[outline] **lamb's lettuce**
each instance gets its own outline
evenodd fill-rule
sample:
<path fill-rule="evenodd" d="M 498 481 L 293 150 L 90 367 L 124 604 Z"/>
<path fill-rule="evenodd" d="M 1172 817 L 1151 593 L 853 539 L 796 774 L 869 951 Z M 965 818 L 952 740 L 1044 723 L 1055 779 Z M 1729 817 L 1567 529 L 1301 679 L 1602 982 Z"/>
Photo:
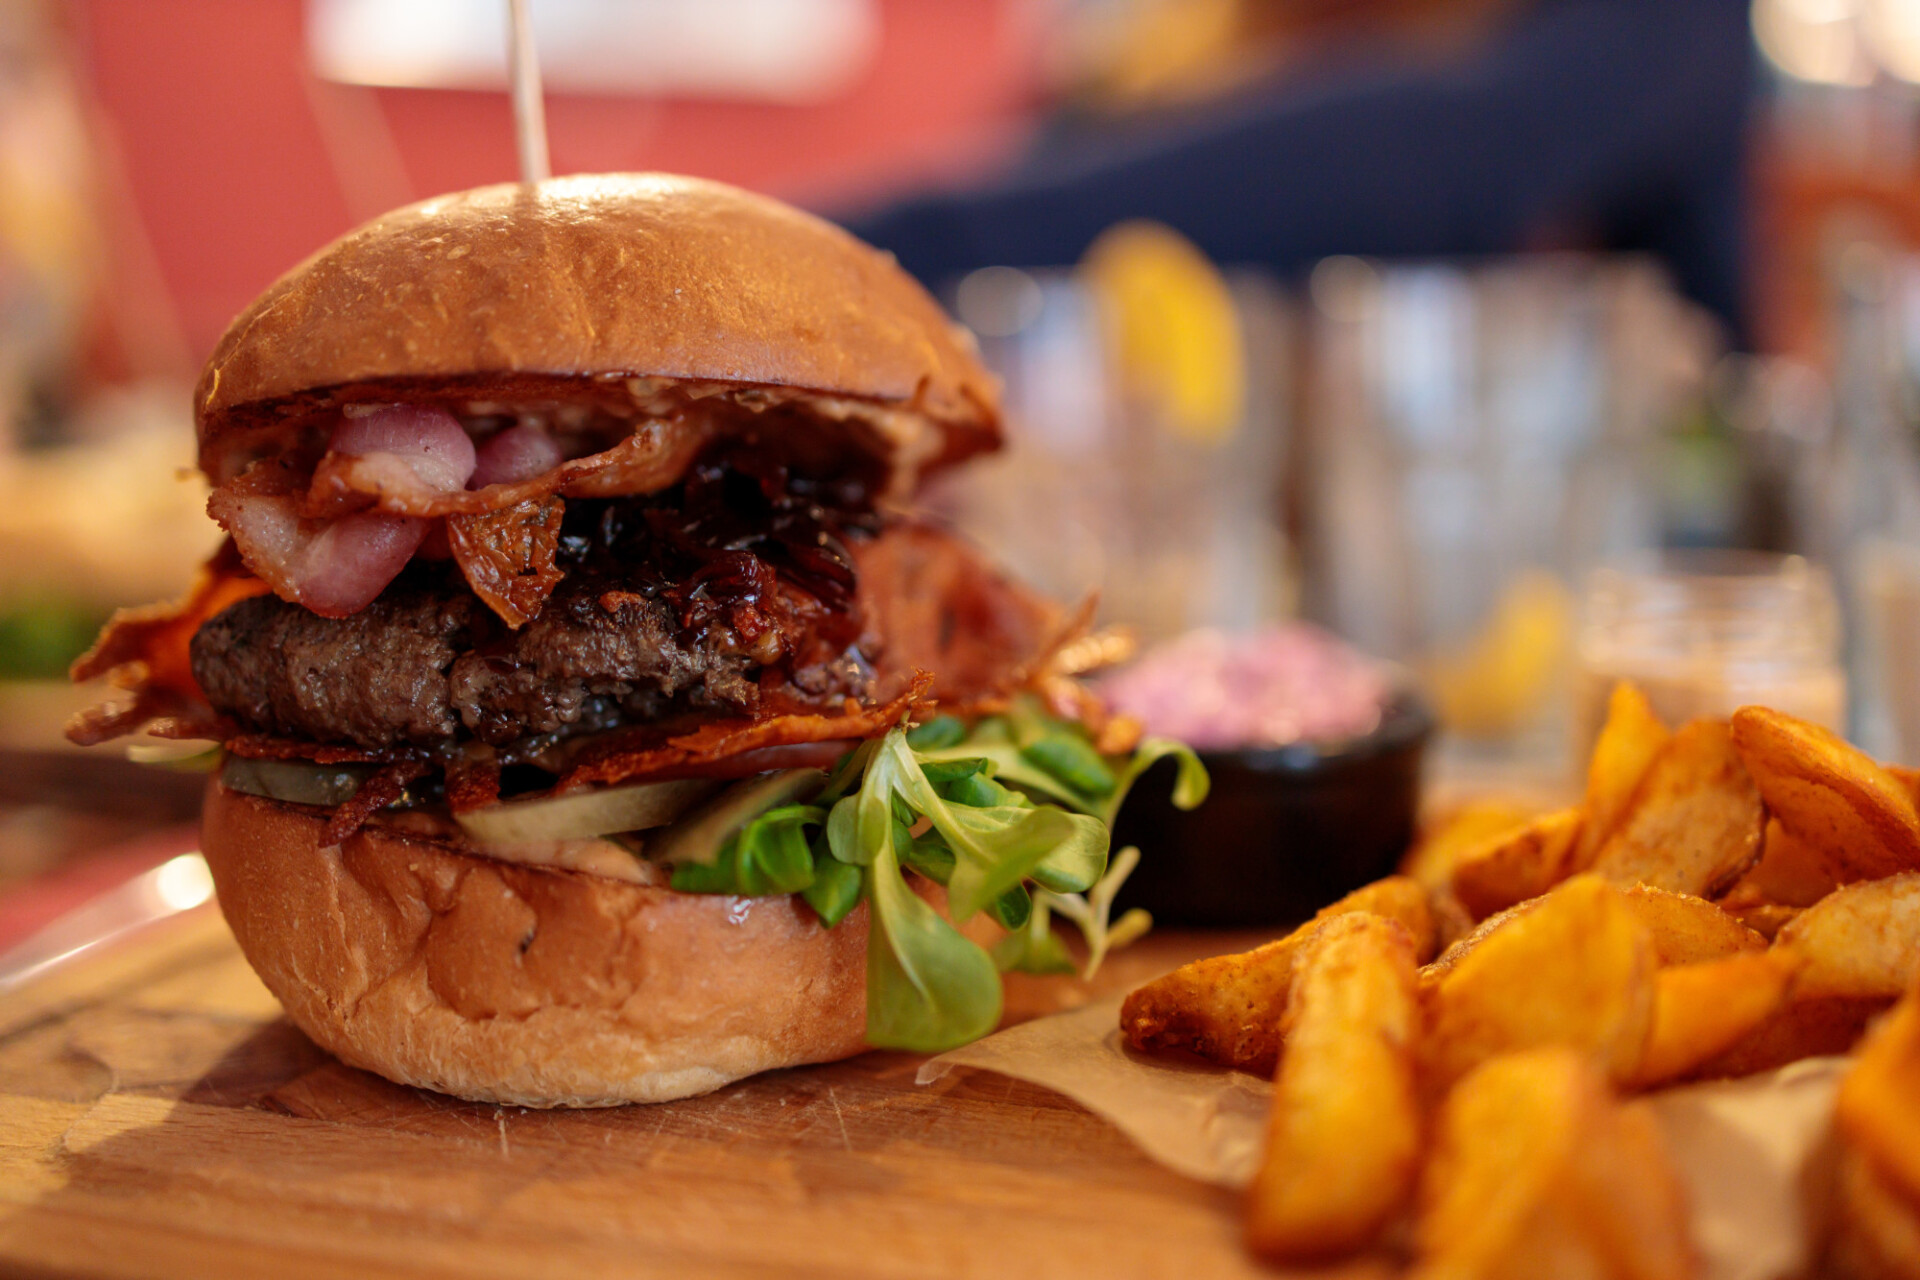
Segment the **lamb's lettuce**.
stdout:
<path fill-rule="evenodd" d="M 970 726 L 941 716 L 911 730 L 898 728 L 848 754 L 810 805 L 787 805 L 758 816 L 734 837 L 711 865 L 677 867 L 672 887 L 686 891 L 746 894 L 800 893 L 832 928 L 864 897 L 872 907 L 868 949 L 868 1041 L 876 1046 L 936 1053 L 990 1032 L 1002 1011 L 999 971 L 1071 972 L 1074 960 L 1050 925 L 1055 913 L 1076 924 L 1086 940 L 1089 974 L 1108 952 L 1145 932 L 1151 921 L 1137 909 L 1110 923 L 1111 900 L 1139 858 L 1135 849 L 1108 859 L 1111 820 L 1139 775 L 1168 754 L 1180 761 L 1173 802 L 1186 809 L 1203 801 L 1207 774 L 1191 751 L 1178 743 L 1149 739 L 1128 756 L 1103 757 L 1079 727 L 1054 719 L 1029 702 Z M 919 898 L 904 877 L 909 868 L 946 887 L 949 916 L 959 924 L 984 911 L 1008 931 L 990 955 Z"/>

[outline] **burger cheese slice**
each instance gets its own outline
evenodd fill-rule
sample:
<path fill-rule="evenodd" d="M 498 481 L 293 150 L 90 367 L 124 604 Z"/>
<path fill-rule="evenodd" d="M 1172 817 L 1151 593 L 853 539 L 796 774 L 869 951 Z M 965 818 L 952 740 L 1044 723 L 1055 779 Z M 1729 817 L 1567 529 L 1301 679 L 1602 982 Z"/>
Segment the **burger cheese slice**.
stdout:
<path fill-rule="evenodd" d="M 905 504 L 926 475 L 1000 444 L 996 390 L 965 335 L 891 259 L 795 209 L 718 184 L 658 175 L 605 175 L 483 188 L 401 209 L 343 237 L 279 280 L 232 324 L 195 392 L 199 455 L 227 541 L 184 602 L 116 616 L 75 677 L 108 675 L 132 697 L 81 717 L 69 735 L 88 744 L 135 730 L 216 741 L 202 837 L 223 909 L 248 959 L 302 1030 L 350 1064 L 466 1098 L 535 1106 L 608 1104 L 684 1097 L 769 1068 L 836 1059 L 872 1044 L 934 1051 L 986 1033 L 1000 1017 L 999 969 L 1069 966 L 1048 912 L 1081 923 L 1095 958 L 1111 942 L 1108 825 L 1132 777 L 1160 754 L 1182 755 L 1181 802 L 1204 793 L 1197 761 L 1104 714 L 1068 677 L 1085 662 L 1084 620 L 1025 590 Z"/>

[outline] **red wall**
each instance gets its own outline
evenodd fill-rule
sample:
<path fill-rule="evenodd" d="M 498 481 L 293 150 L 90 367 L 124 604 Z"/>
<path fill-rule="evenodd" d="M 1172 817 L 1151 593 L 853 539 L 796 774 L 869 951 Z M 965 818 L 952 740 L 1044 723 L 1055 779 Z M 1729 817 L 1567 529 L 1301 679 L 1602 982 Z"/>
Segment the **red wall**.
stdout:
<path fill-rule="evenodd" d="M 144 270 L 109 264 L 124 281 L 147 278 L 163 291 L 185 354 L 198 363 L 234 313 L 280 272 L 332 237 L 384 208 L 429 195 L 513 177 L 516 169 L 505 94 L 353 88 L 317 82 L 306 68 L 300 0 L 74 0 L 71 7 L 82 74 L 94 106 L 109 187 L 108 218 L 136 224 L 109 228 L 118 257 L 137 252 Z M 990 153 L 1017 125 L 1034 87 L 1020 0 L 883 0 L 882 48 L 869 75 L 842 99 L 806 107 L 553 95 L 547 106 L 555 172 L 637 169 L 680 170 L 823 203 L 957 167 Z"/>

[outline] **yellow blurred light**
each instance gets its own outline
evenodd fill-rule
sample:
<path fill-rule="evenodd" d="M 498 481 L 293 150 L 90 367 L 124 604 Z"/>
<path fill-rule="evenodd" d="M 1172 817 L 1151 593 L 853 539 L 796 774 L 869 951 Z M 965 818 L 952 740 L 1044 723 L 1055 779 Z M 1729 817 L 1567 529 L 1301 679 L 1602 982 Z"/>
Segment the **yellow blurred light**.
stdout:
<path fill-rule="evenodd" d="M 1132 220 L 1109 229 L 1091 246 L 1082 264 L 1082 273 L 1107 318 L 1117 361 L 1130 393 L 1154 406 L 1169 429 L 1197 440 L 1219 442 L 1229 438 L 1243 417 L 1246 383 L 1238 310 L 1224 279 L 1203 253 L 1177 232 L 1159 223 Z"/>
<path fill-rule="evenodd" d="M 1755 37 L 1764 55 L 1778 70 L 1797 80 L 1821 84 L 1861 86 L 1871 83 L 1874 69 L 1861 42 L 1858 0 L 1754 0 L 1750 16 Z"/>

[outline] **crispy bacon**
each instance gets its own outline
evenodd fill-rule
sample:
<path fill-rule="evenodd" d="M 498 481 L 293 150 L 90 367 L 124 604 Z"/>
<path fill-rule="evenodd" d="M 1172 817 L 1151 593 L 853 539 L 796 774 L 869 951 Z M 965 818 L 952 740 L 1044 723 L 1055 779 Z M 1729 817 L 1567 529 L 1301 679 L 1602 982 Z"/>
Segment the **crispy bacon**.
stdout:
<path fill-rule="evenodd" d="M 329 816 L 324 838 L 327 846 L 338 845 L 358 831 L 372 815 L 403 798 L 407 785 L 429 772 L 429 766 L 419 761 L 401 761 L 387 765 L 367 779 L 346 802 L 336 807 Z"/>
<path fill-rule="evenodd" d="M 614 447 L 560 464 L 532 477 L 456 491 L 439 489 L 422 482 L 411 482 L 385 463 L 330 451 L 317 465 L 302 500 L 303 515 L 322 517 L 363 509 L 369 502 L 388 514 L 425 518 L 495 511 L 556 493 L 574 497 L 604 497 L 657 492 L 680 478 L 713 434 L 709 421 L 682 416 L 638 423 L 633 433 Z"/>
<path fill-rule="evenodd" d="M 881 706 L 863 707 L 849 699 L 838 714 L 794 713 L 710 721 L 690 731 L 674 734 L 651 725 L 612 731 L 582 745 L 556 790 L 568 790 L 593 784 L 610 784 L 645 778 L 696 776 L 712 771 L 711 766 L 745 754 L 780 747 L 874 737 L 922 710 L 934 679 L 920 672 L 905 691 Z"/>
<path fill-rule="evenodd" d="M 1041 669 L 1048 654 L 1084 626 L 1084 618 L 1070 617 L 1056 604 L 1011 581 L 965 541 L 930 525 L 904 523 L 891 526 L 883 536 L 853 545 L 865 628 L 860 647 L 873 659 L 884 692 L 902 687 L 919 672 L 935 673 L 931 693 L 945 706 L 965 708 L 1002 698 L 1022 687 Z"/>
<path fill-rule="evenodd" d="M 375 508 L 317 514 L 307 512 L 298 493 L 299 471 L 297 460 L 277 459 L 257 465 L 212 493 L 207 510 L 230 533 L 248 566 L 282 598 L 326 617 L 346 617 L 365 607 L 398 575 L 419 548 L 428 531 L 427 521 Z M 462 492 L 476 465 L 475 447 L 458 420 L 442 408 L 395 406 L 341 420 L 332 430 L 327 458 L 350 458 L 372 482 L 407 489 Z"/>
<path fill-rule="evenodd" d="M 564 575 L 555 563 L 565 504 L 558 496 L 530 499 L 499 511 L 447 517 L 446 528 L 452 555 L 475 594 L 511 628 L 517 629 L 538 615 L 547 598 Z"/>
<path fill-rule="evenodd" d="M 68 738 L 81 745 L 94 745 L 134 731 L 156 716 L 207 714 L 205 700 L 191 672 L 189 642 L 202 623 L 237 601 L 268 591 L 267 584 L 247 573 L 232 540 L 226 541 L 200 572 L 193 588 L 179 601 L 116 611 L 91 649 L 74 663 L 69 674 L 77 682 L 105 676 L 117 687 L 134 692 L 131 702 L 104 705 L 79 714 L 67 727 Z"/>

